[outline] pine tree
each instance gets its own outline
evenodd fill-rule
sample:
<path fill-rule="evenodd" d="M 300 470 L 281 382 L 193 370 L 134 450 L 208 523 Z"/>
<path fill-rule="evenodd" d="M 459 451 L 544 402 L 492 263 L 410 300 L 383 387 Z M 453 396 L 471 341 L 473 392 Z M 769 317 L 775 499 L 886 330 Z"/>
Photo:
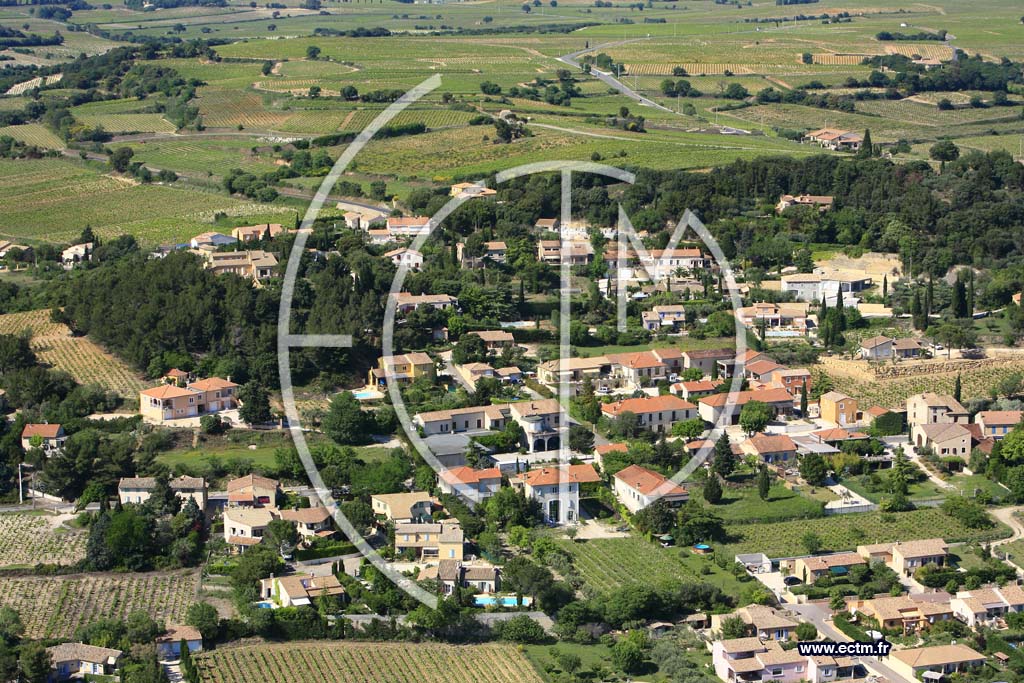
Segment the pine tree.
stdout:
<path fill-rule="evenodd" d="M 736 466 L 736 457 L 733 452 L 728 435 L 724 432 L 715 444 L 714 453 L 713 471 L 724 478 L 733 472 Z"/>
<path fill-rule="evenodd" d="M 723 492 L 721 485 L 717 476 L 712 473 L 708 478 L 702 490 L 704 500 L 710 504 L 716 504 L 721 501 Z"/>

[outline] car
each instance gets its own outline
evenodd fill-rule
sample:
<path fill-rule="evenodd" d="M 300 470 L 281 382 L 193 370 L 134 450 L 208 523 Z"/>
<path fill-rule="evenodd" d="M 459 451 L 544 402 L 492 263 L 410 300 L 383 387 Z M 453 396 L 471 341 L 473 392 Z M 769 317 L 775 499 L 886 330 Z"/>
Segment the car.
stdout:
<path fill-rule="evenodd" d="M 677 373 L 673 373 L 668 376 L 668 381 L 673 383 L 678 382 L 680 378 L 678 374 Z"/>
<path fill-rule="evenodd" d="M 783 580 L 784 585 L 789 586 L 796 586 L 802 584 L 803 582 L 799 577 L 793 576 L 786 576 Z"/>
<path fill-rule="evenodd" d="M 611 395 L 611 389 L 606 386 L 599 386 L 596 390 L 595 394 L 604 395 Z"/>

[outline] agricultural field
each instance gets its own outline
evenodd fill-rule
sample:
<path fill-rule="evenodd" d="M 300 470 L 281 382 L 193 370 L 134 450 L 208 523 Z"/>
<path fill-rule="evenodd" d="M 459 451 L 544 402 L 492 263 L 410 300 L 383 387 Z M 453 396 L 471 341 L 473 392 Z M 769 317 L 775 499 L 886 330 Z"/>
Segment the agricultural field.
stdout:
<path fill-rule="evenodd" d="M 798 520 L 765 524 L 727 524 L 728 543 L 716 547 L 716 552 L 731 557 L 738 553 L 763 552 L 772 557 L 795 556 L 806 552 L 801 540 L 806 533 L 813 532 L 821 538 L 823 550 L 836 551 L 854 549 L 858 544 L 941 537 L 949 541 L 983 541 L 1006 537 L 1010 534 L 1009 528 L 999 523 L 990 529 L 976 530 L 966 528 L 957 521 L 936 508 L 924 508 L 902 513 L 885 513 L 879 512 L 839 515 L 810 520 Z"/>
<path fill-rule="evenodd" d="M 0 236 L 6 238 L 68 243 L 76 238 L 87 224 L 103 238 L 132 233 L 143 245 L 183 242 L 203 230 L 210 230 L 219 213 L 236 220 L 238 225 L 266 222 L 287 222 L 294 219 L 295 210 L 282 205 L 272 206 L 188 188 L 156 185 L 140 185 L 133 181 L 113 177 L 91 167 L 59 159 L 0 160 L 0 203 L 6 207 L 0 218 Z"/>
<path fill-rule="evenodd" d="M 102 618 L 124 619 L 134 611 L 145 611 L 156 620 L 181 624 L 188 608 L 195 600 L 199 576 L 197 572 L 182 572 L 114 575 L 79 575 L 44 577 L 0 577 L 0 606 L 8 606 L 18 611 L 25 625 L 27 638 L 70 638 L 80 626 Z"/>
<path fill-rule="evenodd" d="M 60 519 L 48 514 L 10 513 L 0 515 L 0 563 L 5 567 L 23 566 L 30 567 L 40 564 L 73 564 L 85 557 L 87 536 L 85 531 L 64 526 Z"/>
<path fill-rule="evenodd" d="M 0 136 L 8 136 L 26 144 L 48 149 L 64 149 L 66 145 L 59 137 L 42 124 L 36 123 L 27 123 L 13 126 L 0 127 Z"/>
<path fill-rule="evenodd" d="M 631 537 L 627 538 L 597 539 L 560 542 L 560 546 L 572 555 L 575 567 L 583 578 L 585 590 L 595 595 L 607 593 L 626 585 L 677 585 L 682 582 L 705 582 L 716 586 L 741 601 L 750 602 L 741 596 L 757 587 L 750 582 L 742 582 L 731 573 L 719 567 L 707 557 L 695 555 L 683 548 L 663 548 L 645 539 Z"/>
<path fill-rule="evenodd" d="M 511 645 L 471 645 L 457 646 L 442 644 L 316 642 L 312 643 L 266 644 L 220 648 L 195 657 L 203 683 L 247 683 L 255 678 L 288 683 L 326 683 L 339 680 L 355 683 L 467 683 L 539 683 L 543 680 L 520 651 Z"/>
<path fill-rule="evenodd" d="M 132 113 L 128 114 L 106 114 L 84 115 L 77 118 L 83 123 L 95 127 L 100 127 L 109 132 L 122 134 L 135 133 L 173 133 L 177 128 L 174 124 L 164 118 L 161 114 L 151 113 Z"/>
<path fill-rule="evenodd" d="M 30 346 L 40 360 L 68 373 L 80 384 L 97 384 L 130 400 L 137 399 L 138 393 L 145 385 L 140 376 L 119 358 L 107 352 L 86 337 L 73 337 L 69 328 L 62 323 L 52 323 L 48 308 L 34 311 L 0 315 L 0 333 L 15 335 L 27 330 L 32 334 Z"/>

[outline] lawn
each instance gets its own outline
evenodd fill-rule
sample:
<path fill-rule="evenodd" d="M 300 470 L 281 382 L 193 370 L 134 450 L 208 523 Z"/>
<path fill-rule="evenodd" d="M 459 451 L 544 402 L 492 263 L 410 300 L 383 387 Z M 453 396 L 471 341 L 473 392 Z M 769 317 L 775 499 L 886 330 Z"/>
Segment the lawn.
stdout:
<path fill-rule="evenodd" d="M 722 500 L 717 504 L 711 506 L 712 510 L 728 522 L 768 522 L 819 517 L 823 515 L 821 502 L 809 499 L 803 495 L 788 488 L 778 481 L 770 488 L 768 500 L 760 500 L 757 488 L 753 483 L 753 475 L 748 476 L 730 477 L 729 484 L 724 487 Z"/>
<path fill-rule="evenodd" d="M 275 469 L 277 465 L 275 451 L 280 448 L 292 448 L 289 431 L 259 431 L 235 430 L 222 437 L 204 437 L 208 439 L 197 448 L 178 449 L 162 453 L 156 458 L 161 462 L 173 468 L 177 466 L 185 466 L 189 468 L 206 468 L 212 458 L 217 458 L 226 466 L 230 467 L 232 462 L 244 460 L 251 461 L 254 467 L 262 469 Z M 390 452 L 389 448 L 378 446 L 364 446 L 355 448 L 360 458 L 369 461 L 379 461 L 387 457 Z M 310 433 L 305 436 L 307 442 L 311 447 L 330 442 L 325 436 Z"/>
<path fill-rule="evenodd" d="M 1024 539 L 1020 539 L 996 548 L 1000 554 L 1007 554 L 1011 560 L 1020 566 L 1024 566 Z"/>
<path fill-rule="evenodd" d="M 1008 536 L 1010 532 L 1009 528 L 999 523 L 992 528 L 980 530 L 969 529 L 936 508 L 924 508 L 902 513 L 888 513 L 878 512 L 838 515 L 818 519 L 789 521 L 763 524 L 727 524 L 728 542 L 718 547 L 717 551 L 731 557 L 739 553 L 762 552 L 772 557 L 798 556 L 806 553 L 801 538 L 810 531 L 822 540 L 822 549 L 832 551 L 851 550 L 861 544 L 941 537 L 950 542 L 991 540 Z"/>
<path fill-rule="evenodd" d="M 872 502 L 879 503 L 890 495 L 884 485 L 888 477 L 887 471 L 882 471 L 879 475 L 883 484 L 880 488 L 873 490 L 867 479 L 871 475 L 851 476 L 843 479 L 841 483 L 853 491 L 863 496 Z M 912 500 L 924 500 L 941 498 L 948 494 L 947 490 L 939 487 L 927 478 L 921 481 L 911 483 L 908 488 L 908 497 Z"/>

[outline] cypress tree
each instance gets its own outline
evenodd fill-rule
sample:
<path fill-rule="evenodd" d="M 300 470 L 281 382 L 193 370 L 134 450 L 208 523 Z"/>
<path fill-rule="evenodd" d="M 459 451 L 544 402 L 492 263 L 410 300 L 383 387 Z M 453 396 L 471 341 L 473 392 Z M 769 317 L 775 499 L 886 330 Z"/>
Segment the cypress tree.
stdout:
<path fill-rule="evenodd" d="M 806 418 L 808 411 L 808 398 L 807 393 L 808 391 L 807 382 L 805 379 L 802 386 L 800 401 L 800 410 L 802 418 Z"/>
<path fill-rule="evenodd" d="M 953 391 L 953 396 L 957 402 L 961 401 L 962 390 L 961 379 L 961 374 L 957 373 L 955 380 Z"/>
<path fill-rule="evenodd" d="M 861 147 L 858 151 L 856 158 L 861 159 L 866 159 L 871 158 L 874 154 L 871 138 L 870 130 L 866 129 L 863 137 L 863 141 Z"/>
<path fill-rule="evenodd" d="M 920 294 L 919 290 L 915 290 L 911 306 L 912 322 L 914 329 L 920 330 L 924 329 L 924 320 L 923 311 Z"/>
<path fill-rule="evenodd" d="M 933 293 L 934 295 L 932 277 L 929 275 L 926 291 L 924 306 L 924 310 L 926 321 L 928 320 L 933 312 Z"/>
<path fill-rule="evenodd" d="M 768 500 L 771 482 L 769 473 L 766 465 L 762 463 L 759 467 L 757 478 L 757 484 L 759 496 L 762 500 Z"/>
<path fill-rule="evenodd" d="M 883 305 L 888 295 L 888 284 L 887 277 L 886 275 L 883 276 L 882 291 Z"/>

